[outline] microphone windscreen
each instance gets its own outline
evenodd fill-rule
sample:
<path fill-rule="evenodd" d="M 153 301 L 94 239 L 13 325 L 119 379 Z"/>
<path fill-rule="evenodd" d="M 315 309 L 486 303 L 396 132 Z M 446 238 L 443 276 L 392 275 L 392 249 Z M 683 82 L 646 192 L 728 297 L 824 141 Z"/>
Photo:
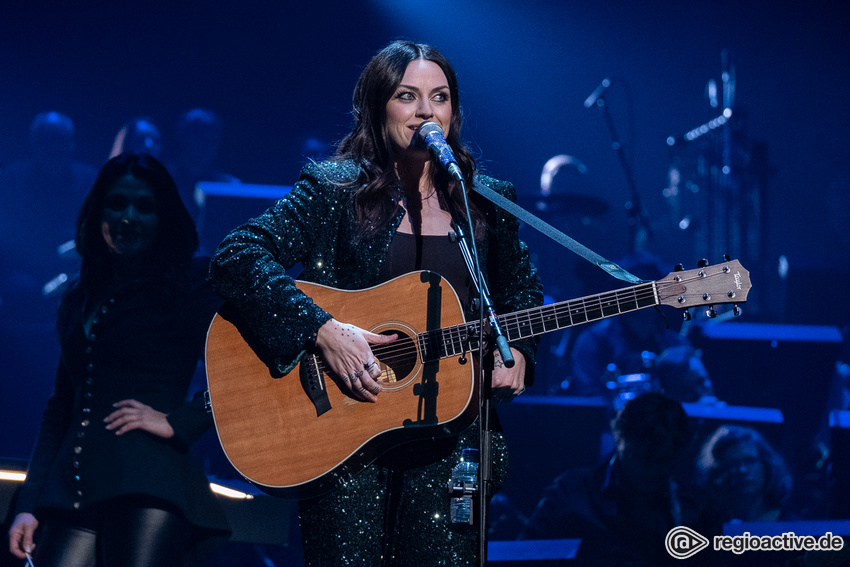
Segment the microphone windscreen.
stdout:
<path fill-rule="evenodd" d="M 443 130 L 439 125 L 431 121 L 424 121 L 417 129 L 411 141 L 411 146 L 418 149 L 427 150 L 429 144 L 428 139 L 429 135 L 436 133 L 442 138 L 444 138 Z"/>

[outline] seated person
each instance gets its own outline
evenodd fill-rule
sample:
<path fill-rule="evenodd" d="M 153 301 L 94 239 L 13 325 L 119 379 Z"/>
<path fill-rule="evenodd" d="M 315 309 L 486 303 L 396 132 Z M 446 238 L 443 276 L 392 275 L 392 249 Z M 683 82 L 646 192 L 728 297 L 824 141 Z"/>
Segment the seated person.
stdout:
<path fill-rule="evenodd" d="M 730 521 L 761 522 L 794 519 L 784 505 L 792 490 L 792 478 L 784 459 L 756 430 L 744 426 L 723 425 L 704 443 L 699 456 L 698 469 L 699 475 L 712 504 L 711 514 L 719 525 Z"/>
<path fill-rule="evenodd" d="M 696 403 L 703 403 L 716 402 L 711 381 L 706 368 L 701 359 L 701 352 L 688 345 L 682 345 L 675 347 L 671 347 L 662 352 L 655 360 L 653 374 L 657 377 L 659 390 L 666 395 L 681 402 Z"/>
<path fill-rule="evenodd" d="M 137 116 L 125 123 L 116 135 L 110 155 L 110 159 L 125 152 L 146 153 L 160 160 L 163 154 L 162 137 L 160 130 L 152 118 L 145 116 Z"/>
<path fill-rule="evenodd" d="M 627 402 L 611 424 L 617 447 L 612 455 L 593 468 L 566 471 L 547 488 L 521 534 L 520 539 L 581 539 L 575 565 L 612 566 L 655 566 L 678 563 L 666 551 L 664 543 L 667 532 L 674 527 L 684 525 L 697 529 L 700 510 L 699 502 L 690 500 L 691 492 L 681 490 L 673 475 L 684 458 L 692 436 L 688 418 L 680 403 L 658 393 L 650 392 L 638 396 Z"/>
<path fill-rule="evenodd" d="M 193 108 L 180 115 L 176 129 L 176 146 L 175 159 L 169 166 L 184 202 L 198 228 L 199 234 L 204 232 L 205 195 L 197 189 L 197 183 L 202 181 L 215 182 L 236 182 L 237 178 L 217 168 L 221 149 L 224 139 L 224 126 L 222 118 L 212 111 L 200 108 Z"/>
<path fill-rule="evenodd" d="M 687 350 L 691 346 L 688 338 L 671 325 L 666 316 L 654 309 L 643 309 L 592 323 L 580 329 L 571 352 L 569 385 L 564 393 L 579 396 L 602 396 L 611 399 L 615 410 L 620 410 L 625 401 L 644 391 L 660 391 L 679 401 L 694 402 L 713 398 L 711 382 L 694 349 Z M 659 263 L 652 255 L 641 253 L 626 258 L 619 262 L 623 268 L 648 281 L 656 281 L 664 276 Z M 665 383 L 661 384 L 657 365 L 661 359 L 667 361 Z M 698 383 L 692 383 L 696 376 Z"/>

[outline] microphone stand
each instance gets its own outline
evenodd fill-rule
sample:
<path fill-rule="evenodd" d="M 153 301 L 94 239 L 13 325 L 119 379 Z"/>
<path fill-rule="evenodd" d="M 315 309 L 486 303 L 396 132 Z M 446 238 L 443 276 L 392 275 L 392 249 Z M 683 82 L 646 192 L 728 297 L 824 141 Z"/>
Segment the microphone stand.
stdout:
<path fill-rule="evenodd" d="M 493 348 L 484 349 L 484 322 L 488 322 L 490 327 L 489 342 L 495 342 L 506 368 L 514 367 L 515 362 L 493 307 L 488 288 L 483 277 L 474 236 L 465 234 L 460 223 L 455 220 L 453 224 L 455 235 L 473 282 L 479 294 L 479 340 L 478 347 L 480 364 L 478 374 L 479 390 L 479 460 L 477 500 L 476 504 L 478 525 L 479 565 L 483 567 L 487 561 L 487 534 L 489 519 L 489 503 L 492 479 L 491 458 L 492 437 L 493 433 L 490 421 L 491 403 L 491 388 L 490 379 L 492 374 Z M 473 225 L 465 185 L 462 179 L 459 179 L 464 200 L 467 223 L 471 231 Z M 447 198 L 447 204 L 452 202 Z"/>
<path fill-rule="evenodd" d="M 623 146 L 620 140 L 603 92 L 596 101 L 596 105 L 602 109 L 612 141 L 612 147 L 618 156 L 626 177 L 631 200 L 625 204 L 629 215 L 628 221 L 630 238 L 634 252 L 640 251 L 644 248 L 645 242 L 650 234 L 649 224 L 641 205 L 640 196 L 638 192 L 631 167 L 626 157 Z"/>

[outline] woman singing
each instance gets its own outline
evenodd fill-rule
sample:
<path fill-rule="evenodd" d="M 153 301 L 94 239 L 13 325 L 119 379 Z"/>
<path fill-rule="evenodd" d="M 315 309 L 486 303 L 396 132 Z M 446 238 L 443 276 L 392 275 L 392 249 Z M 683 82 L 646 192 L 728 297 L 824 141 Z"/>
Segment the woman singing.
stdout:
<path fill-rule="evenodd" d="M 458 244 L 449 239 L 454 211 L 463 211 L 462 185 L 444 172 L 425 150 L 410 146 L 416 130 L 426 121 L 439 125 L 458 162 L 469 198 L 472 220 L 471 231 L 462 216 L 455 220 L 474 236 L 495 308 L 501 314 L 542 304 L 541 284 L 524 245 L 519 239 L 517 220 L 472 192 L 473 184 L 483 184 L 512 199 L 516 196 L 512 185 L 477 173 L 475 161 L 460 141 L 462 124 L 456 76 L 448 61 L 431 46 L 397 40 L 378 52 L 363 70 L 353 93 L 354 126 L 329 161 L 307 164 L 292 191 L 265 213 L 233 231 L 220 246 L 211 265 L 211 281 L 218 292 L 231 303 L 261 347 L 284 372 L 292 369 L 305 349 L 317 348 L 344 392 L 359 403 L 380 405 L 383 385 L 373 349 L 396 341 L 397 336 L 376 334 L 325 311 L 295 287 L 286 270 L 299 263 L 304 267 L 299 279 L 352 291 L 374 286 L 411 271 L 431 270 L 449 282 L 468 309 L 476 292 Z M 327 494 L 301 502 L 301 524 L 306 565 L 472 565 L 477 559 L 476 529 L 450 526 L 446 482 L 464 447 L 478 447 L 477 426 L 458 434 L 421 440 L 393 448 L 346 484 Z M 532 378 L 536 341 L 527 338 L 509 345 L 516 364 L 506 368 L 497 353 L 492 375 L 493 395 L 511 397 L 520 394 Z M 507 472 L 507 451 L 501 434 L 495 436 L 493 454 L 494 485 L 498 486 Z M 477 319 L 477 310 L 471 309 L 465 315 Z"/>

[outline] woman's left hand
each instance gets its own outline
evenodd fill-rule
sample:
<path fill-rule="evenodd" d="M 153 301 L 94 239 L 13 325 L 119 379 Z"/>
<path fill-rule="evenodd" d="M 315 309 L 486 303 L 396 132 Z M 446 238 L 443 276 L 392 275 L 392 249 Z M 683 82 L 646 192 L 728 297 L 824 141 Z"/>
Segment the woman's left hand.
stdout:
<path fill-rule="evenodd" d="M 117 436 L 133 430 L 140 429 L 166 439 L 174 436 L 174 430 L 166 418 L 166 414 L 158 411 L 149 406 L 135 400 L 131 399 L 117 402 L 112 406 L 118 408 L 104 419 L 107 430 L 114 430 Z"/>
<path fill-rule="evenodd" d="M 507 368 L 504 363 L 498 350 L 494 353 L 494 366 L 492 374 L 492 394 L 494 399 L 499 400 L 510 400 L 519 395 L 525 390 L 526 358 L 518 349 L 510 348 L 512 354 L 515 362 L 513 368 Z"/>

